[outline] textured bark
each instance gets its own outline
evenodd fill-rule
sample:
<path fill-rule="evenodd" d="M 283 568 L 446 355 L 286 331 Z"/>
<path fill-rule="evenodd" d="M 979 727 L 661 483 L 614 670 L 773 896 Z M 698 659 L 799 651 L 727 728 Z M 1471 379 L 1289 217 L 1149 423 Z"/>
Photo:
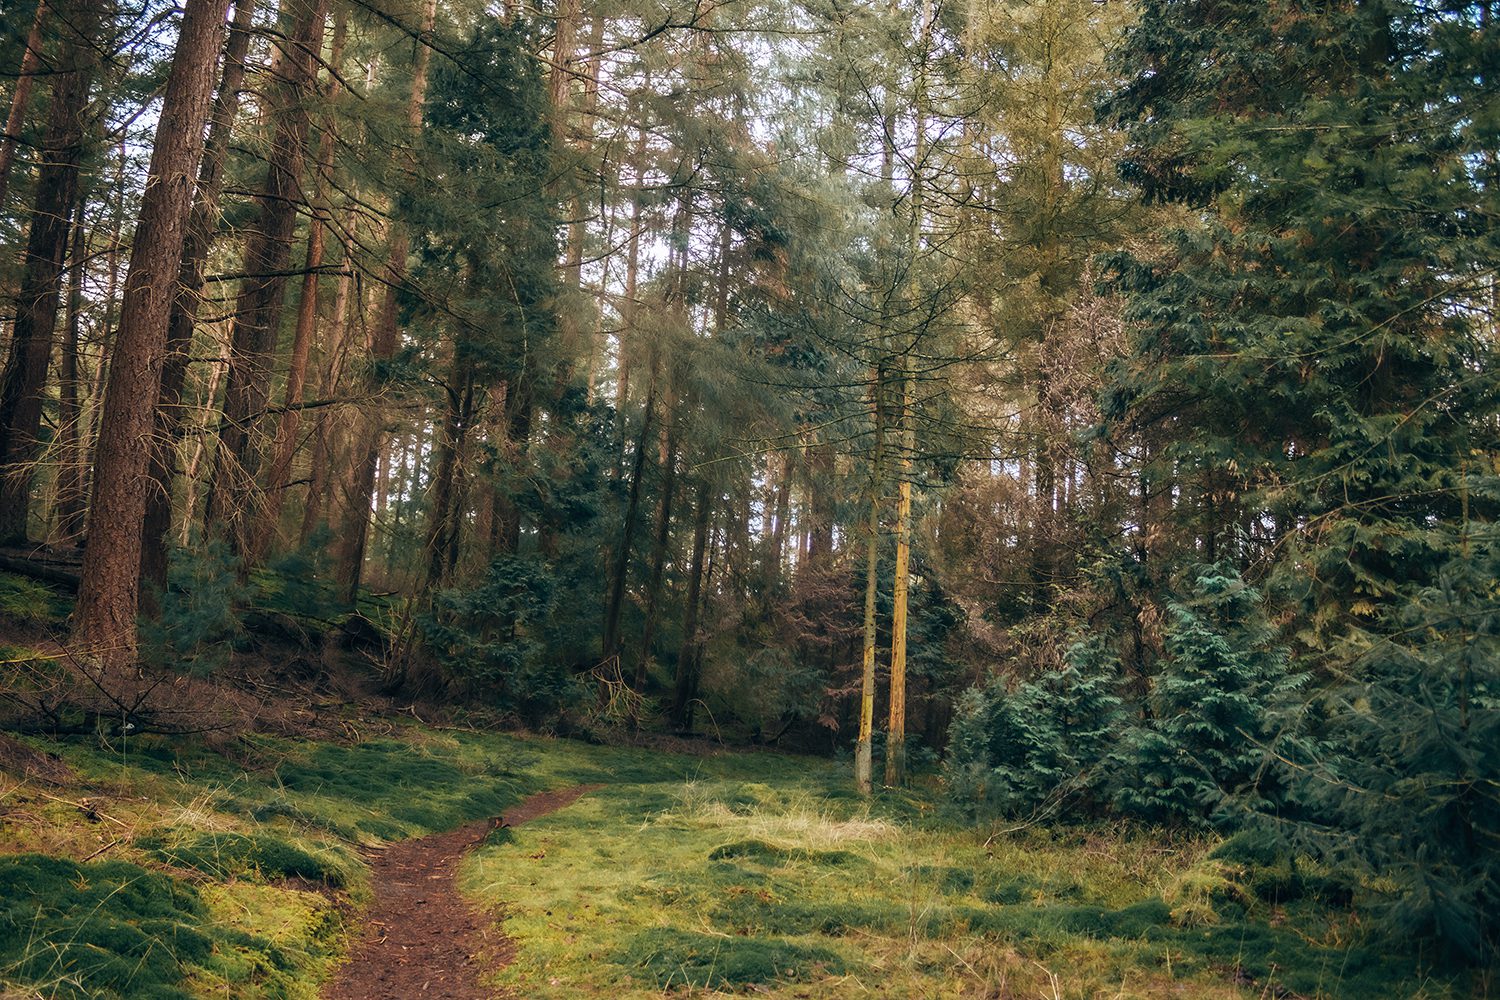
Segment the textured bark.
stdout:
<path fill-rule="evenodd" d="M 103 407 L 90 517 L 73 637 L 107 671 L 129 666 L 135 658 L 141 522 L 146 505 L 148 448 L 165 351 L 167 323 L 180 265 L 213 92 L 214 72 L 229 0 L 188 0 L 164 98 L 124 289 L 121 317 Z"/>
<path fill-rule="evenodd" d="M 448 385 L 444 421 L 431 490 L 432 495 L 426 544 L 428 555 L 426 587 L 430 590 L 446 585 L 453 564 L 452 553 L 457 544 L 460 515 L 457 499 L 460 493 L 461 462 L 473 413 L 474 391 L 472 366 L 464 358 L 455 358 Z"/>
<path fill-rule="evenodd" d="M 257 220 L 245 240 L 243 281 L 238 292 L 230 338 L 231 351 L 223 411 L 209 492 L 207 523 L 224 536 L 236 553 L 249 557 L 253 544 L 252 532 L 264 500 L 257 481 L 266 444 L 264 421 L 272 380 L 288 268 L 302 189 L 302 174 L 310 123 L 305 103 L 316 87 L 317 57 L 321 50 L 328 0 L 287 0 L 282 9 L 290 22 L 286 40 L 272 66 L 273 84 L 267 101 L 275 124 L 265 178 L 257 198 Z"/>
<path fill-rule="evenodd" d="M 505 389 L 505 438 L 503 448 L 509 461 L 520 462 L 528 450 L 533 416 L 533 407 L 530 394 L 514 384 Z M 520 534 L 520 521 L 519 512 L 502 485 L 492 496 L 490 548 L 489 555 L 491 560 L 497 555 L 515 556 L 519 550 Z"/>
<path fill-rule="evenodd" d="M 3 136 L 0 140 L 0 210 L 4 207 L 16 149 L 41 57 L 42 29 L 48 14 L 47 0 L 39 0 L 25 44 Z"/>
<path fill-rule="evenodd" d="M 902 379 L 902 444 L 899 472 L 897 515 L 897 541 L 893 579 L 892 649 L 890 675 L 889 712 L 885 766 L 885 784 L 892 787 L 904 784 L 906 776 L 905 736 L 906 704 L 907 627 L 909 597 L 911 525 L 911 482 L 913 439 L 911 380 L 909 374 Z"/>
<path fill-rule="evenodd" d="M 34 203 L 9 353 L 0 381 L 0 544 L 26 541 L 33 467 L 37 452 L 45 382 L 60 302 L 61 278 L 77 196 L 79 169 L 85 132 L 89 88 L 97 66 L 98 50 L 92 42 L 104 14 L 98 4 L 87 0 L 58 10 L 58 20 L 66 26 L 52 82 L 49 124 L 42 143 Z"/>
<path fill-rule="evenodd" d="M 324 526 L 325 514 L 334 477 L 331 472 L 335 447 L 335 429 L 327 407 L 319 410 L 315 423 L 308 484 L 299 534 L 299 544 L 306 545 L 314 533 Z M 336 392 L 342 377 L 344 359 L 347 352 L 348 320 L 352 274 L 346 261 L 337 280 L 330 332 L 328 336 L 328 358 L 322 378 L 323 395 L 331 398 Z"/>
<path fill-rule="evenodd" d="M 368 539 L 372 502 L 375 497 L 375 478 L 385 434 L 383 415 L 373 409 L 365 414 L 355 448 L 353 476 L 348 501 L 345 541 L 342 556 L 343 594 L 348 603 L 356 602 L 362 577 Z M 398 344 L 397 315 L 397 289 L 405 281 L 409 239 L 404 225 L 397 219 L 392 223 L 387 245 L 386 284 L 372 333 L 371 356 L 376 362 L 391 359 Z M 435 20 L 436 0 L 427 0 L 417 46 L 407 111 L 409 127 L 415 132 L 421 125 L 432 51 L 424 40 L 431 34 Z"/>
<path fill-rule="evenodd" d="M 172 518 L 172 487 L 183 429 L 182 398 L 195 324 L 203 290 L 207 254 L 213 240 L 222 190 L 223 172 L 243 81 L 255 0 L 239 0 L 232 23 L 183 248 L 183 255 L 168 321 L 166 349 L 155 413 L 148 475 L 151 483 L 142 525 L 140 602 L 144 613 L 153 617 L 157 609 L 157 595 L 166 588 L 168 567 L 168 539 Z"/>

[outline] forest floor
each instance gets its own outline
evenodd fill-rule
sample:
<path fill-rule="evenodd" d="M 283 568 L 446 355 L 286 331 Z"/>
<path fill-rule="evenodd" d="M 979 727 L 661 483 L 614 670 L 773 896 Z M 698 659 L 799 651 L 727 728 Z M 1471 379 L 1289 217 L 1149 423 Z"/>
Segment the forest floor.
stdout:
<path fill-rule="evenodd" d="M 1450 997 L 1482 995 L 1484 987 L 1423 975 L 1421 961 L 1374 946 L 1336 878 L 1315 869 L 1225 854 L 1212 839 L 1106 827 L 987 828 L 945 814 L 927 786 L 861 799 L 850 787 L 847 763 L 762 752 L 674 753 L 351 717 L 339 738 L 245 735 L 215 743 L 147 735 L 103 740 L 0 737 L 0 997 L 255 998 L 505 997 L 631 1000 L 752 994 L 771 998 L 1089 998 Z M 436 937 L 444 949 L 420 953 Z"/>

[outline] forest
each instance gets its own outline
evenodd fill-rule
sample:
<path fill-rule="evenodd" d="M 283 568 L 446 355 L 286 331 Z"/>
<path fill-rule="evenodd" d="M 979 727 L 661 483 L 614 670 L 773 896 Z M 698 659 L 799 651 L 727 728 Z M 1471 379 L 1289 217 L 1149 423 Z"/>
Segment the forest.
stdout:
<path fill-rule="evenodd" d="M 0 847 L 0 997 L 662 997 L 1488 997 L 1500 989 L 1500 2 L 1424 0 L 0 0 Z M 399 962 L 378 950 L 441 908 L 451 954 Z M 403 871 L 443 879 L 430 900 L 401 897 Z"/>

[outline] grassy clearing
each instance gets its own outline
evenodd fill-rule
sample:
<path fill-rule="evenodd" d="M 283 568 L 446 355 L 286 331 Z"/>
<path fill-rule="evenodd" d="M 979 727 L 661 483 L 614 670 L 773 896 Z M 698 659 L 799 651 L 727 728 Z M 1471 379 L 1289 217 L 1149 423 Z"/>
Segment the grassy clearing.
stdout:
<path fill-rule="evenodd" d="M 1328 871 L 1288 863 L 1245 841 L 1225 845 L 1108 830 L 1032 829 L 984 840 L 911 793 L 865 803 L 848 789 L 844 767 L 764 753 L 698 757 L 412 726 L 344 744 L 250 737 L 221 748 L 144 736 L 117 743 L 30 741 L 34 749 L 58 754 L 76 778 L 62 785 L 0 771 L 0 995 L 125 998 L 217 997 L 311 999 L 338 962 L 369 881 L 360 846 L 445 830 L 471 818 L 498 815 L 529 792 L 583 782 L 604 786 L 566 809 L 490 839 L 464 867 L 464 887 L 479 904 L 503 908 L 520 957 L 499 979 L 529 998 L 632 998 L 753 993 L 774 997 L 1271 997 L 1450 997 L 1463 991 L 1419 977 L 1415 961 L 1367 947 L 1347 883 Z"/>
<path fill-rule="evenodd" d="M 734 772 L 708 761 L 686 779 L 664 775 L 617 782 L 478 851 L 466 866 L 465 885 L 477 899 L 505 903 L 506 929 L 519 943 L 519 960 L 500 975 L 500 983 L 538 998 L 704 996 L 750 992 L 771 997 L 1156 997 L 1243 998 L 1296 995 L 1341 998 L 1462 996 L 1460 987 L 1422 979 L 1415 962 L 1365 945 L 1357 915 L 1347 909 L 1349 887 L 1329 874 L 1254 857 L 1241 844 L 1219 852 L 1205 839 L 1164 839 L 1114 830 L 1031 829 L 985 840 L 925 810 L 919 796 L 891 797 L 867 805 L 846 792 L 844 771 L 821 763 L 762 755 L 736 759 Z"/>

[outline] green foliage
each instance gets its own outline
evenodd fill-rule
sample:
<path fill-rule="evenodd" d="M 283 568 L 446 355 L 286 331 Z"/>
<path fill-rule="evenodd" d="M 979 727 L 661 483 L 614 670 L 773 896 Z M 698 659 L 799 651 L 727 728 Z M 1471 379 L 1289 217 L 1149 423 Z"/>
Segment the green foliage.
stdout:
<path fill-rule="evenodd" d="M 1028 815 L 1053 810 L 1065 803 L 1072 805 L 1098 788 L 1101 777 L 1099 766 L 1122 725 L 1121 699 L 1114 692 L 1117 681 L 1101 644 L 1087 641 L 1071 648 L 1066 668 L 1008 690 L 1001 681 L 964 693 L 950 731 L 947 777 L 952 794 L 976 809 L 1006 815 Z"/>
<path fill-rule="evenodd" d="M 1354 859 L 1373 871 L 1392 890 L 1379 909 L 1395 935 L 1427 937 L 1451 954 L 1480 962 L 1494 961 L 1500 940 L 1500 856 L 1495 837 L 1500 828 L 1500 606 L 1495 585 L 1500 576 L 1500 545 L 1489 539 L 1466 556 L 1454 559 L 1404 607 L 1391 610 L 1380 633 L 1369 636 L 1351 667 L 1301 712 L 1294 745 L 1296 792 L 1309 824 L 1293 830 L 1297 842 L 1339 859 Z"/>
<path fill-rule="evenodd" d="M 737 989 L 748 986 L 806 979 L 818 974 L 842 974 L 846 967 L 837 954 L 826 948 L 809 946 L 778 938 L 729 937 L 703 934 L 670 928 L 658 928 L 637 934 L 610 960 L 636 971 L 663 989 L 685 986 L 715 989 Z"/>
<path fill-rule="evenodd" d="M 491 563 L 483 581 L 473 589 L 448 589 L 434 595 L 430 609 L 420 620 L 426 646 L 456 685 L 493 698 L 499 707 L 534 725 L 555 718 L 576 702 L 579 692 L 577 682 L 544 641 L 555 606 L 553 598 L 555 581 L 551 571 L 541 560 L 501 556 Z"/>
<path fill-rule="evenodd" d="M 344 610 L 332 581 L 332 567 L 329 551 L 332 535 L 326 527 L 319 527 L 302 547 L 285 553 L 270 562 L 264 573 L 258 575 L 258 589 L 255 602 L 257 608 L 324 622 L 332 621 Z"/>
<path fill-rule="evenodd" d="M 58 626 L 65 622 L 70 609 L 70 605 L 48 586 L 28 578 L 6 573 L 0 573 L 0 617 L 27 625 Z"/>
<path fill-rule="evenodd" d="M 1158 822 L 1202 822 L 1223 811 L 1226 796 L 1234 793 L 1239 807 L 1266 808 L 1275 805 L 1279 790 L 1261 782 L 1270 737 L 1268 715 L 1272 706 L 1296 689 L 1304 679 L 1289 672 L 1287 652 L 1275 642 L 1274 629 L 1265 621 L 1258 592 L 1243 582 L 1231 567 L 1221 565 L 1194 569 L 1189 598 L 1168 603 L 1169 620 L 1165 629 L 1165 656 L 1149 697 L 1149 716 L 1126 733 L 1114 758 L 1113 805 L 1123 813 Z"/>
<path fill-rule="evenodd" d="M 1254 0 L 1198 5 L 1148 0 L 1117 56 L 1127 81 L 1108 108 L 1131 138 L 1122 171 L 1147 197 L 1193 209 L 1156 258 L 1116 261 L 1133 336 L 1132 353 L 1116 368 L 1105 409 L 1112 429 L 1134 428 L 1160 441 L 1147 476 L 1203 501 L 1174 513 L 1209 535 L 1236 521 L 1239 506 L 1280 524 L 1274 557 L 1280 593 L 1302 606 L 1304 638 L 1319 647 L 1333 645 L 1383 605 L 1430 581 L 1457 544 L 1465 465 L 1492 442 L 1497 393 L 1494 337 L 1485 328 L 1487 273 L 1497 262 L 1494 158 L 1497 124 L 1484 70 L 1500 52 L 1482 4 L 1456 3 L 1440 9 L 1407 0 L 1322 7 Z"/>
<path fill-rule="evenodd" d="M 168 588 L 160 597 L 160 613 L 155 620 L 143 620 L 140 626 L 140 656 L 145 663 L 203 677 L 226 664 L 233 649 L 243 637 L 241 612 L 249 592 L 239 578 L 239 562 L 223 539 L 216 538 L 207 544 L 176 550 L 171 557 Z"/>

